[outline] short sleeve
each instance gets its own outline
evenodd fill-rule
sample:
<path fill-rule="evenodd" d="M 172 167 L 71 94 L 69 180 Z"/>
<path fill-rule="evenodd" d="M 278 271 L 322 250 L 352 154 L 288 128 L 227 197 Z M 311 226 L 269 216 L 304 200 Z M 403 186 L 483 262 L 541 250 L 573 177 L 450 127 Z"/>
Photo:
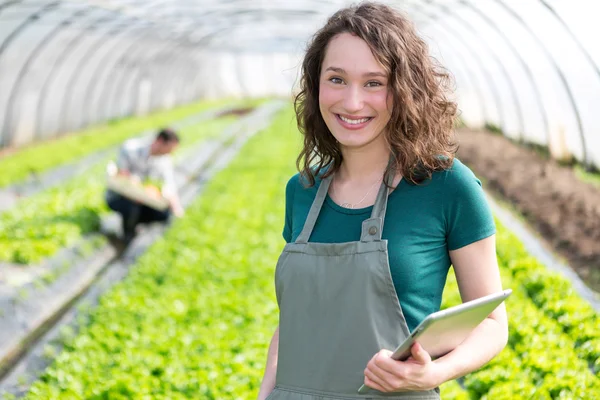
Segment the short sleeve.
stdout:
<path fill-rule="evenodd" d="M 445 208 L 447 241 L 449 250 L 455 250 L 493 235 L 496 231 L 495 222 L 480 181 L 469 168 L 465 166 L 456 159 L 454 165 L 448 173 L 446 188 L 447 195 Z"/>
<path fill-rule="evenodd" d="M 293 217 L 293 206 L 294 200 L 295 188 L 297 184 L 297 177 L 293 176 L 288 182 L 286 186 L 285 205 L 285 221 L 283 231 L 283 237 L 288 244 L 292 241 L 292 235 L 293 229 L 292 225 Z"/>
<path fill-rule="evenodd" d="M 129 154 L 127 150 L 125 145 L 122 145 L 119 149 L 117 157 L 116 164 L 118 169 L 123 171 L 125 170 L 130 171 L 131 167 Z"/>

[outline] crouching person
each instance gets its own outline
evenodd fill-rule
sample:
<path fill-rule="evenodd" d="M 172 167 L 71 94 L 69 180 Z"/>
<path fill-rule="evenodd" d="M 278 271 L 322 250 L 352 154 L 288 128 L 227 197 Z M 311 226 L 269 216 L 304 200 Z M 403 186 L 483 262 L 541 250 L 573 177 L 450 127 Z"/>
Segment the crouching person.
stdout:
<path fill-rule="evenodd" d="M 144 184 L 146 191 L 152 195 L 165 197 L 170 206 L 165 210 L 156 209 L 124 196 L 108 188 L 105 197 L 109 208 L 121 214 L 124 237 L 125 242 L 129 242 L 135 237 L 137 224 L 159 221 L 167 221 L 172 214 L 178 217 L 184 213 L 177 191 L 171 154 L 179 144 L 180 140 L 176 132 L 170 129 L 162 129 L 155 137 L 149 140 L 145 138 L 135 138 L 125 141 L 119 151 L 116 163 L 118 175 L 127 177 L 135 184 Z"/>

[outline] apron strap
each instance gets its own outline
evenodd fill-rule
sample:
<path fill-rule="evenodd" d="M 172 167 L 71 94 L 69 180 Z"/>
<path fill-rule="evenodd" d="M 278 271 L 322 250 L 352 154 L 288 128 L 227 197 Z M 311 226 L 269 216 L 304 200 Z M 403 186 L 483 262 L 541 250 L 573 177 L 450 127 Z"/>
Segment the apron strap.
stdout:
<path fill-rule="evenodd" d="M 362 222 L 361 242 L 381 241 L 382 237 L 382 234 L 390 189 L 386 186 L 385 182 L 382 182 L 375 202 L 372 211 L 371 217 Z M 390 169 L 386 177 L 387 185 L 392 186 L 395 175 L 395 169 Z"/>
<path fill-rule="evenodd" d="M 333 176 L 334 175 L 330 175 L 330 176 L 322 180 L 315 198 L 313 202 L 307 217 L 302 231 L 294 243 L 308 243 L 317 219 L 328 192 Z"/>

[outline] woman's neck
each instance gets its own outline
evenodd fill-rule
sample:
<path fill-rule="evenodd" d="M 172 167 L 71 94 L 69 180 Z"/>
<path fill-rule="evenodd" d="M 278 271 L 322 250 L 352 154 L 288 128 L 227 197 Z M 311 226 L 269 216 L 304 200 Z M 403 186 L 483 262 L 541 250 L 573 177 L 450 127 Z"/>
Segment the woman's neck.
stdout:
<path fill-rule="evenodd" d="M 337 174 L 336 180 L 347 182 L 350 181 L 359 184 L 372 182 L 377 179 L 382 177 L 385 170 L 388 164 L 390 155 L 389 151 L 384 146 L 368 146 L 363 148 L 353 149 L 342 148 L 343 161 Z"/>

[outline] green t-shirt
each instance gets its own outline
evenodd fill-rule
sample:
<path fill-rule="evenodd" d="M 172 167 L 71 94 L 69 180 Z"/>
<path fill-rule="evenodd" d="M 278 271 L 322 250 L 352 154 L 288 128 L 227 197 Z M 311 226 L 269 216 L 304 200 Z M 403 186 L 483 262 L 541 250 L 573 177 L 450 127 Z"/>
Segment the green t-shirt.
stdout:
<path fill-rule="evenodd" d="M 403 179 L 398 186 L 389 196 L 382 238 L 387 239 L 391 274 L 408 326 L 411 331 L 429 314 L 440 309 L 442 294 L 451 262 L 448 251 L 457 249 L 495 234 L 495 226 L 492 214 L 479 181 L 468 167 L 456 159 L 449 170 L 434 172 L 431 180 L 415 185 Z M 309 242 L 336 243 L 360 240 L 362 221 L 370 217 L 372 206 L 359 209 L 347 209 L 339 206 L 327 195 Z M 300 175 L 296 174 L 289 181 L 286 188 L 286 215 L 283 236 L 287 242 L 295 241 L 301 231 L 321 181 L 317 178 L 315 186 L 306 189 L 301 182 Z"/>

